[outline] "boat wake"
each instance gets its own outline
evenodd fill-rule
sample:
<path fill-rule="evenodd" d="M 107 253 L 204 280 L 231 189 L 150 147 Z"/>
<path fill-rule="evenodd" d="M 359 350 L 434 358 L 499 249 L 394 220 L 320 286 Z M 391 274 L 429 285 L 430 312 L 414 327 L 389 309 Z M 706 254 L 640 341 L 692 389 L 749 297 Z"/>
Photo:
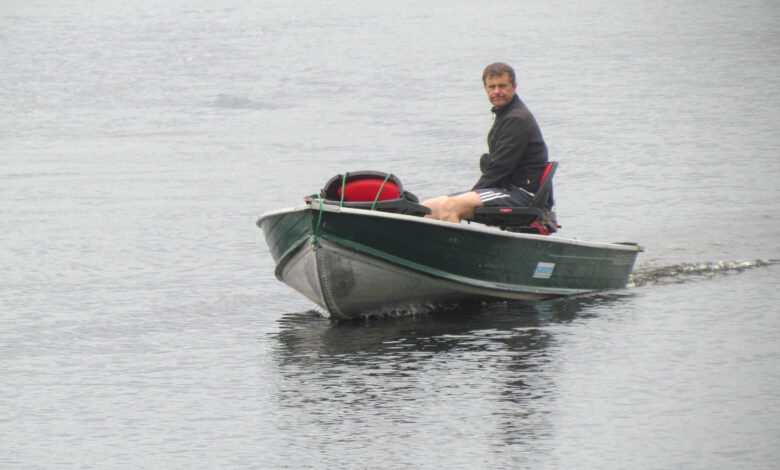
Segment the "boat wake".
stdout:
<path fill-rule="evenodd" d="M 715 276 L 739 273 L 748 270 L 772 265 L 780 263 L 779 259 L 757 259 L 750 261 L 727 261 L 681 264 L 659 267 L 641 268 L 634 271 L 630 278 L 628 287 L 640 287 L 646 285 L 681 283 L 695 280 L 711 278 Z"/>

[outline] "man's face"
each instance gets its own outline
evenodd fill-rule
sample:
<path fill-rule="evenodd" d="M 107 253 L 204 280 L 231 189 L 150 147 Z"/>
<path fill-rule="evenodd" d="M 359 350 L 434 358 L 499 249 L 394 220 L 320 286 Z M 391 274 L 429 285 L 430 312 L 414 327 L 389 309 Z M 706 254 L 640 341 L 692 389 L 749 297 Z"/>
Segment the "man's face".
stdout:
<path fill-rule="evenodd" d="M 511 102 L 515 94 L 517 83 L 512 83 L 507 72 L 505 74 L 498 76 L 490 76 L 486 78 L 485 85 L 486 91 L 490 102 L 497 110 L 505 106 Z"/>

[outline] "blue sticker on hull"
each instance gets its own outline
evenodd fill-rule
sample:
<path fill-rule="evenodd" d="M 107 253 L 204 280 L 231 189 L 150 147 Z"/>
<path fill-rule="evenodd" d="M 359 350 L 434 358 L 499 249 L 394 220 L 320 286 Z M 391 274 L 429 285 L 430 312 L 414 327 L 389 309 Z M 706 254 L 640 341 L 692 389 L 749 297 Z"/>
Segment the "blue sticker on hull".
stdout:
<path fill-rule="evenodd" d="M 534 278 L 549 279 L 552 275 L 555 265 L 554 263 L 539 262 L 536 267 L 533 277 Z"/>

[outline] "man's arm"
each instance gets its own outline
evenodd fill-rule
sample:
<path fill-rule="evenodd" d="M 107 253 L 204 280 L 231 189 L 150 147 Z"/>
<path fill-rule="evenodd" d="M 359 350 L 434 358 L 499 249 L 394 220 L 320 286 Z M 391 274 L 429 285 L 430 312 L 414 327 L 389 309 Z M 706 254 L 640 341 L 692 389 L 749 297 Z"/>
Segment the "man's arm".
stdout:
<path fill-rule="evenodd" d="M 524 119 L 512 116 L 507 119 L 497 131 L 498 135 L 492 154 L 484 154 L 480 162 L 482 175 L 471 190 L 500 186 L 505 180 L 519 165 L 528 143 L 532 125 Z"/>

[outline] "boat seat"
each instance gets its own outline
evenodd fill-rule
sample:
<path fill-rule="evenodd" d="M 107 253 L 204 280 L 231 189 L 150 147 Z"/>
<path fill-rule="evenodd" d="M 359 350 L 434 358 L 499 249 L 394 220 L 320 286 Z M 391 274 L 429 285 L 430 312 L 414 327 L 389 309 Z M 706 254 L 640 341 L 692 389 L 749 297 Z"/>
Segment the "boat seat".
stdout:
<path fill-rule="evenodd" d="M 376 171 L 357 171 L 334 175 L 318 194 L 311 195 L 304 198 L 310 204 L 321 198 L 323 203 L 330 204 L 336 204 L 343 207 L 398 213 L 419 216 L 430 214 L 430 209 L 420 204 L 418 198 L 413 194 L 404 190 L 400 179 L 391 173 Z"/>
<path fill-rule="evenodd" d="M 555 219 L 555 213 L 551 211 L 553 204 L 552 180 L 559 162 L 548 162 L 542 176 L 540 186 L 528 206 L 520 207 L 478 207 L 469 222 L 475 222 L 491 226 L 496 226 L 506 231 L 547 235 L 556 232 L 560 227 Z"/>

